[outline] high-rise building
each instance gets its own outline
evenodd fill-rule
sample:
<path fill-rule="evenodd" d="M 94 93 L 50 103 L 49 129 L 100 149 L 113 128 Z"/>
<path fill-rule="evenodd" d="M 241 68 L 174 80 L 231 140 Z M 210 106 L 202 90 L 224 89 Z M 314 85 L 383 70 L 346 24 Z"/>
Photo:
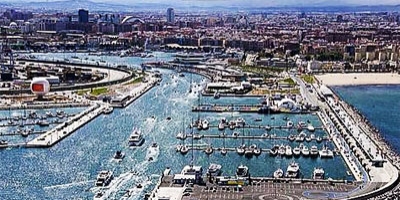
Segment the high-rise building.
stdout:
<path fill-rule="evenodd" d="M 81 23 L 88 23 L 89 21 L 89 12 L 88 10 L 80 9 L 78 12 L 78 22 Z"/>
<path fill-rule="evenodd" d="M 174 9 L 172 8 L 168 8 L 167 11 L 167 16 L 166 16 L 168 24 L 169 23 L 174 23 L 175 21 L 175 16 Z"/>

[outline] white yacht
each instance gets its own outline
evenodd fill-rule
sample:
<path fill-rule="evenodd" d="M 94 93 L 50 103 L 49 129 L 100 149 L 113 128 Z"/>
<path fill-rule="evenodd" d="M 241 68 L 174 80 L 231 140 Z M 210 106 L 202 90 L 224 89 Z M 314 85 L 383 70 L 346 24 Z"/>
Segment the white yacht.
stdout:
<path fill-rule="evenodd" d="M 104 115 L 105 114 L 109 114 L 113 112 L 113 107 L 109 105 L 103 110 Z"/>
<path fill-rule="evenodd" d="M 213 153 L 213 147 L 212 149 L 211 145 L 208 145 L 204 150 L 204 152 L 208 155 L 209 155 Z"/>
<path fill-rule="evenodd" d="M 181 132 L 179 132 L 176 137 L 177 139 L 184 140 L 188 137 L 187 136 L 185 133 Z"/>
<path fill-rule="evenodd" d="M 292 150 L 291 146 L 287 145 L 286 147 L 285 154 L 287 157 L 291 157 L 293 153 Z"/>
<path fill-rule="evenodd" d="M 218 164 L 212 163 L 211 163 L 208 169 L 207 173 L 211 176 L 218 176 L 220 175 L 222 171 L 221 170 L 222 166 Z"/>
<path fill-rule="evenodd" d="M 239 155 L 243 155 L 245 152 L 245 147 L 246 146 L 242 145 L 238 147 L 237 146 L 236 150 Z"/>
<path fill-rule="evenodd" d="M 287 120 L 287 125 L 286 123 L 287 128 L 293 128 L 294 124 L 293 122 L 289 120 L 288 122 Z"/>
<path fill-rule="evenodd" d="M 4 148 L 8 147 L 8 142 L 5 140 L 1 140 L 0 143 L 0 148 Z"/>
<path fill-rule="evenodd" d="M 280 168 L 276 170 L 273 175 L 274 178 L 282 178 L 284 174 L 284 171 Z"/>
<path fill-rule="evenodd" d="M 208 119 L 207 121 L 206 119 L 202 121 L 202 128 L 203 130 L 207 130 L 209 128 L 209 124 Z"/>
<path fill-rule="evenodd" d="M 145 139 L 144 138 L 141 134 L 140 130 L 136 129 L 134 129 L 131 134 L 128 141 L 130 146 L 141 146 L 144 142 Z"/>
<path fill-rule="evenodd" d="M 237 167 L 236 174 L 238 177 L 247 177 L 248 175 L 248 167 L 243 165 L 241 165 Z"/>
<path fill-rule="evenodd" d="M 221 120 L 218 125 L 218 130 L 222 130 L 221 131 L 225 129 L 225 122 L 224 122 Z"/>
<path fill-rule="evenodd" d="M 236 123 L 236 127 L 244 127 L 245 123 L 245 120 L 243 118 L 239 118 L 235 121 Z"/>
<path fill-rule="evenodd" d="M 334 157 L 333 151 L 328 148 L 329 147 L 324 146 L 322 149 L 322 150 L 319 151 L 319 154 L 321 158 L 330 158 Z"/>
<path fill-rule="evenodd" d="M 97 186 L 102 186 L 102 187 L 106 186 L 110 183 L 113 178 L 113 172 L 111 171 L 101 171 L 97 176 L 97 178 L 95 184 Z"/>
<path fill-rule="evenodd" d="M 278 153 L 280 156 L 284 156 L 286 152 L 286 148 L 283 144 L 279 147 L 278 152 Z"/>
<path fill-rule="evenodd" d="M 259 156 L 261 153 L 262 151 L 263 150 L 255 145 L 254 146 L 254 152 L 253 150 L 254 155 Z"/>
<path fill-rule="evenodd" d="M 290 163 L 287 169 L 286 176 L 289 178 L 294 178 L 298 177 L 299 173 L 299 164 L 295 162 L 291 162 L 293 163 Z"/>
<path fill-rule="evenodd" d="M 188 153 L 189 149 L 186 145 L 182 145 L 180 149 L 180 153 L 183 154 L 184 154 Z"/>
<path fill-rule="evenodd" d="M 301 152 L 301 151 L 300 147 L 297 147 L 293 148 L 293 155 L 296 156 L 300 156 Z"/>
<path fill-rule="evenodd" d="M 313 132 L 315 131 L 315 129 L 313 125 L 312 124 L 308 124 L 307 129 L 308 131 Z"/>
<path fill-rule="evenodd" d="M 304 156 L 309 156 L 310 154 L 309 148 L 307 146 L 303 146 L 301 150 L 301 154 Z"/>
<path fill-rule="evenodd" d="M 324 179 L 324 177 L 325 173 L 323 168 L 314 168 L 313 175 L 313 179 Z"/>
<path fill-rule="evenodd" d="M 311 147 L 310 151 L 310 155 L 313 156 L 317 156 L 319 153 L 319 149 L 318 151 L 317 145 L 316 147 L 315 145 Z"/>
<path fill-rule="evenodd" d="M 227 150 L 224 146 L 221 150 L 221 154 L 224 155 L 228 154 L 227 153 Z"/>

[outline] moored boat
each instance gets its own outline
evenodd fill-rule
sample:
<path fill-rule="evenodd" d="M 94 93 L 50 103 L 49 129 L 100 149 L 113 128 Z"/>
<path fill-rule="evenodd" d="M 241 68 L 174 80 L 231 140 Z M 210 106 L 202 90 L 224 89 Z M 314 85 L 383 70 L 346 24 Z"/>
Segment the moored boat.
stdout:
<path fill-rule="evenodd" d="M 323 168 L 314 168 L 313 175 L 313 179 L 315 180 L 320 179 L 318 180 L 324 179 L 324 177 L 325 173 Z"/>
<path fill-rule="evenodd" d="M 248 170 L 249 171 L 247 166 L 243 165 L 239 165 L 237 168 L 236 173 L 237 176 L 240 177 L 247 177 L 249 174 Z"/>
<path fill-rule="evenodd" d="M 289 178 L 297 178 L 299 174 L 299 164 L 295 162 L 291 162 L 293 163 L 290 163 L 287 169 L 286 176 Z"/>
<path fill-rule="evenodd" d="M 282 178 L 284 174 L 283 170 L 279 168 L 280 169 L 278 169 L 273 173 L 273 177 L 276 178 Z"/>

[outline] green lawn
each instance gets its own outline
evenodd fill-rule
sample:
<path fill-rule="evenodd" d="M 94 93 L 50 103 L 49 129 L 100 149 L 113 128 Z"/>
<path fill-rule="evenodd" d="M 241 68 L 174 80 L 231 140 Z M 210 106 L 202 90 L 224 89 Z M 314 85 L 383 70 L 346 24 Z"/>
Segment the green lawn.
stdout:
<path fill-rule="evenodd" d="M 101 88 L 95 88 L 91 90 L 90 94 L 93 95 L 97 96 L 101 94 L 107 93 L 108 92 L 108 88 L 104 87 L 99 87 Z"/>
<path fill-rule="evenodd" d="M 310 75 L 302 75 L 301 77 L 306 83 L 313 84 L 315 81 L 314 76 Z"/>
<path fill-rule="evenodd" d="M 124 84 L 125 85 L 135 84 L 138 83 L 142 82 L 143 78 L 144 77 L 138 77 Z"/>

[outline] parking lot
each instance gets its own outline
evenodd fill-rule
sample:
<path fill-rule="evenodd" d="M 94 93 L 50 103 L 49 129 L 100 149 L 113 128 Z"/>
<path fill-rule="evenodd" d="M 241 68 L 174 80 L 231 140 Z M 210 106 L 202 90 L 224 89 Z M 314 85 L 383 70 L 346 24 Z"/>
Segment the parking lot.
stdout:
<path fill-rule="evenodd" d="M 325 199 L 334 197 L 345 196 L 345 193 L 355 189 L 359 186 L 352 184 L 338 184 L 332 185 L 324 183 L 289 183 L 281 182 L 283 183 L 263 182 L 256 182 L 252 185 L 240 187 L 236 186 L 219 186 L 215 185 L 203 186 L 194 186 L 193 191 L 190 195 L 183 198 L 186 200 L 202 200 L 211 199 L 215 200 L 220 199 L 230 199 L 234 200 L 241 199 L 290 199 L 292 200 L 305 198 L 316 199 Z"/>

